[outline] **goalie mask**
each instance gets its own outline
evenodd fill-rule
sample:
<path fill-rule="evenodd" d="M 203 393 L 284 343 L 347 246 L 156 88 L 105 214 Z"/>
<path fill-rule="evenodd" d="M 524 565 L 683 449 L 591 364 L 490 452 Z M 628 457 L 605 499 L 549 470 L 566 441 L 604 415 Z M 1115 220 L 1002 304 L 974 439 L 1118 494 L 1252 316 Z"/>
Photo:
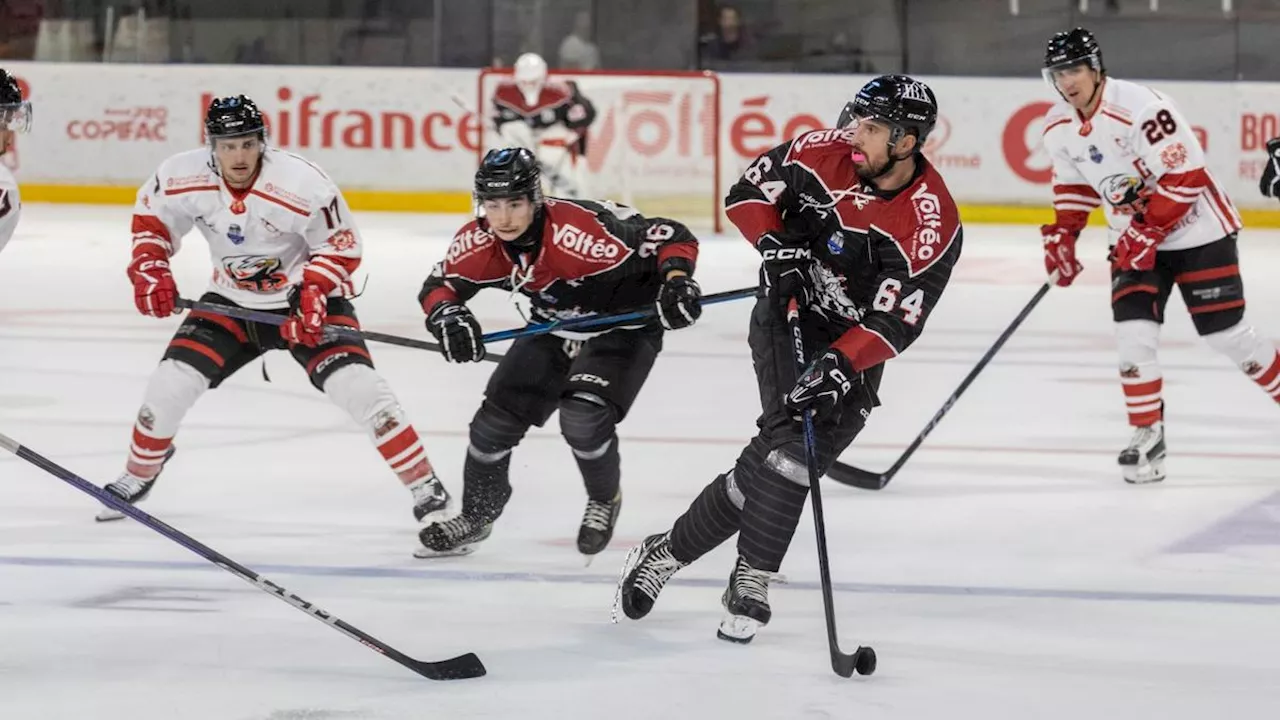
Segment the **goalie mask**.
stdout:
<path fill-rule="evenodd" d="M 24 100 L 16 78 L 4 70 L 0 68 L 0 131 L 20 132 L 26 132 L 30 130 L 33 116 L 31 103 Z"/>
<path fill-rule="evenodd" d="M 545 60 L 535 53 L 525 53 L 516 60 L 514 67 L 514 80 L 527 105 L 531 107 L 536 105 L 547 79 L 548 68 Z"/>

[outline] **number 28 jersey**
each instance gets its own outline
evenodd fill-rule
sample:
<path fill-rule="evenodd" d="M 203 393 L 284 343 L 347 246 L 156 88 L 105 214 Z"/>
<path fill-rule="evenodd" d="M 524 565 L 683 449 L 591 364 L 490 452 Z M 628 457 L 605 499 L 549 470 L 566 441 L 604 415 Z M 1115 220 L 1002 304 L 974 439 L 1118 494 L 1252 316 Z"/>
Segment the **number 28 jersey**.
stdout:
<path fill-rule="evenodd" d="M 1136 215 L 1141 213 L 1144 223 L 1168 229 L 1168 235 L 1158 248 L 1168 251 L 1206 245 L 1241 229 L 1241 220 L 1226 192 L 1206 167 L 1204 152 L 1189 123 L 1168 97 L 1138 83 L 1106 78 L 1101 89 L 1102 99 L 1092 116 L 1087 119 L 1063 100 L 1046 115 L 1043 144 L 1052 157 L 1054 204 L 1058 224 L 1082 229 L 1091 210 L 1102 206 L 1114 241 Z"/>

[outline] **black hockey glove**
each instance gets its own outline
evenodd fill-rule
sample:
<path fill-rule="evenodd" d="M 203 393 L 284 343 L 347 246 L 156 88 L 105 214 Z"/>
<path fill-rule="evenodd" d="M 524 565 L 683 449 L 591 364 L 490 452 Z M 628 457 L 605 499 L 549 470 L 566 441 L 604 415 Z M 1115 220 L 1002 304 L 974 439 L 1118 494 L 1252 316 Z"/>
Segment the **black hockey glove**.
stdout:
<path fill-rule="evenodd" d="M 700 317 L 702 293 L 698 284 L 693 278 L 685 274 L 677 274 L 666 279 L 659 291 L 655 305 L 660 322 L 665 329 L 674 330 L 689 327 Z"/>
<path fill-rule="evenodd" d="M 1280 137 L 1269 140 L 1266 146 L 1268 158 L 1260 179 L 1259 187 L 1262 194 L 1267 197 L 1280 198 Z"/>
<path fill-rule="evenodd" d="M 807 241 L 800 236 L 769 232 L 761 236 L 756 246 L 762 257 L 761 274 L 761 285 L 765 287 L 769 299 L 780 312 L 784 312 L 790 299 L 795 298 L 800 308 L 807 308 L 814 300 L 812 265 L 814 261 Z"/>
<path fill-rule="evenodd" d="M 796 418 L 811 408 L 817 416 L 827 416 L 839 409 L 844 398 L 860 379 L 846 356 L 837 350 L 829 349 L 808 366 L 783 401 Z"/>
<path fill-rule="evenodd" d="M 464 304 L 448 301 L 437 303 L 426 319 L 426 328 L 441 345 L 441 351 L 448 362 L 477 362 L 483 360 L 486 354 L 479 323 L 469 309 Z"/>

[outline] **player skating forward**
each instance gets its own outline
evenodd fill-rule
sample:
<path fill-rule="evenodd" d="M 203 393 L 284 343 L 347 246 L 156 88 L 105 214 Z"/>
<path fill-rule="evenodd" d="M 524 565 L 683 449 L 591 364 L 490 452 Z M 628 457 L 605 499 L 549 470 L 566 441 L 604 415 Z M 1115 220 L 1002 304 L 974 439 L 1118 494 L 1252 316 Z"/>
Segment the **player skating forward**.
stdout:
<path fill-rule="evenodd" d="M 14 133 L 29 131 L 32 117 L 32 109 L 29 102 L 23 100 L 16 78 L 0 68 L 0 156 L 4 155 L 12 145 Z M 18 185 L 13 175 L 7 167 L 0 162 L 0 251 L 10 241 L 18 222 L 21 208 Z"/>
<path fill-rule="evenodd" d="M 1273 398 L 1280 402 L 1280 354 L 1244 320 L 1245 298 L 1238 264 L 1237 235 L 1242 223 L 1228 195 L 1206 167 L 1204 153 L 1190 125 L 1168 97 L 1145 86 L 1107 76 L 1098 42 L 1088 30 L 1078 28 L 1056 34 L 1047 45 L 1043 75 L 1063 99 L 1045 119 L 1044 144 L 1052 156 L 1055 222 L 1042 227 L 1046 268 L 1059 273 L 1058 285 L 1070 285 L 1082 268 L 1074 248 L 1091 210 L 1102 205 L 1111 232 L 1111 300 L 1119 350 L 1120 378 L 1134 434 L 1118 459 L 1125 481 L 1132 483 L 1158 482 L 1166 477 L 1161 369 L 1157 357 L 1159 332 L 1168 298 L 1176 284 L 1199 334 L 1214 348 L 1228 357 Z"/>
<path fill-rule="evenodd" d="M 671 575 L 738 533 L 738 557 L 721 600 L 727 612 L 718 633 L 724 639 L 747 643 L 771 617 L 767 586 L 784 558 L 807 499 L 809 476 L 799 415 L 814 408 L 818 471 L 822 474 L 862 429 L 877 399 L 883 363 L 901 353 L 920 335 L 961 253 L 962 234 L 956 208 L 941 176 L 920 152 L 938 116 L 935 96 L 926 85 L 906 76 L 889 74 L 869 82 L 846 106 L 835 129 L 809 132 L 760 156 L 728 193 L 726 214 L 762 255 L 761 286 L 768 289 L 753 311 L 748 337 L 763 409 L 758 431 L 729 471 L 715 478 L 667 533 L 649 536 L 627 559 L 619 592 L 620 608 L 633 620 L 646 616 Z M 805 371 L 798 372 L 784 307 L 790 297 L 798 300 L 805 348 L 814 359 Z"/>
<path fill-rule="evenodd" d="M 546 62 L 538 54 L 526 53 L 518 58 L 513 69 L 513 80 L 498 84 L 492 99 L 493 113 L 490 119 L 497 133 L 500 147 L 523 147 L 534 151 L 541 168 L 546 191 L 552 195 L 574 198 L 586 198 L 589 194 L 585 173 L 588 131 L 597 114 L 592 102 L 581 93 L 576 83 L 571 81 L 548 81 Z"/>
<path fill-rule="evenodd" d="M 666 218 L 644 217 L 629 207 L 586 201 L 542 197 L 537 159 L 524 147 L 489 151 L 475 175 L 475 199 L 479 216 L 458 231 L 445 259 L 436 265 L 419 294 L 428 330 L 440 341 L 446 359 L 456 362 L 480 361 L 485 355 L 480 326 L 465 303 L 482 288 L 497 288 L 529 296 L 535 321 L 546 321 L 589 313 L 615 313 L 655 303 L 661 325 L 633 325 L 585 337 L 574 332 L 517 338 L 488 381 L 484 400 L 470 426 L 461 515 L 422 529 L 420 557 L 464 554 L 487 537 L 513 491 L 508 478 L 511 454 L 530 426 L 542 426 L 558 408 L 561 431 L 577 461 L 588 497 L 577 540 L 579 551 L 590 557 L 604 549 L 611 538 L 621 505 L 619 441 L 615 429 L 628 413 L 661 350 L 664 330 L 688 327 L 701 315 L 701 292 L 692 276 L 698 251 L 696 239 L 684 225 Z"/>
<path fill-rule="evenodd" d="M 447 508 L 449 496 L 435 474 L 416 433 L 387 383 L 376 371 L 363 341 L 323 338 L 321 328 L 325 323 L 359 328 L 353 306 L 344 296 L 361 258 L 363 242 L 339 188 L 319 168 L 299 156 L 267 146 L 264 119 L 252 101 L 242 96 L 213 100 L 204 122 L 210 146 L 171 156 L 139 190 L 132 223 L 133 249 L 129 271 L 139 312 L 157 318 L 173 314 L 178 291 L 168 263 L 184 236 L 195 226 L 208 242 L 213 264 L 213 281 L 203 300 L 275 312 L 289 317 L 283 326 L 264 325 L 202 312 L 190 312 L 175 334 L 149 382 L 134 428 L 125 472 L 105 489 L 132 503 L 146 497 L 173 451 L 173 441 L 183 417 L 203 393 L 270 349 L 286 349 L 306 371 L 312 383 L 363 427 L 386 462 L 412 494 L 414 515 L 420 519 Z M 108 509 L 98 519 L 115 519 L 122 516 Z"/>
<path fill-rule="evenodd" d="M 1267 161 L 1262 173 L 1259 184 L 1259 189 L 1264 196 L 1280 199 L 1280 136 L 1268 141 L 1266 145 L 1267 155 Z"/>

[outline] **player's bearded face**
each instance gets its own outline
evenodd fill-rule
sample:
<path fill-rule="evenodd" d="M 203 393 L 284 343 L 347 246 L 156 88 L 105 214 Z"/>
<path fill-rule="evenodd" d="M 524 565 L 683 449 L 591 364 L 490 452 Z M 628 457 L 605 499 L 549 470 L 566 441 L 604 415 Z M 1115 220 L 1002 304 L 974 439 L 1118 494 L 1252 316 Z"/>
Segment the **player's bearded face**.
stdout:
<path fill-rule="evenodd" d="M 482 206 L 491 231 L 501 240 L 510 242 L 519 238 L 532 224 L 535 211 L 533 203 L 526 197 L 489 199 L 483 201 Z"/>
<path fill-rule="evenodd" d="M 871 178 L 879 174 L 889 164 L 890 143 L 892 136 L 892 128 L 885 123 L 866 118 L 856 118 L 846 127 L 853 132 L 852 149 L 852 158 L 856 171 L 860 177 Z"/>
<path fill-rule="evenodd" d="M 261 139 L 255 135 L 250 136 L 220 139 L 215 140 L 214 149 L 217 165 L 224 179 L 231 185 L 243 185 L 248 183 L 257 172 L 263 149 Z"/>
<path fill-rule="evenodd" d="M 1098 79 L 1096 72 L 1086 63 L 1065 68 L 1054 70 L 1052 74 L 1054 85 L 1073 107 L 1077 109 L 1085 109 L 1093 98 Z"/>

